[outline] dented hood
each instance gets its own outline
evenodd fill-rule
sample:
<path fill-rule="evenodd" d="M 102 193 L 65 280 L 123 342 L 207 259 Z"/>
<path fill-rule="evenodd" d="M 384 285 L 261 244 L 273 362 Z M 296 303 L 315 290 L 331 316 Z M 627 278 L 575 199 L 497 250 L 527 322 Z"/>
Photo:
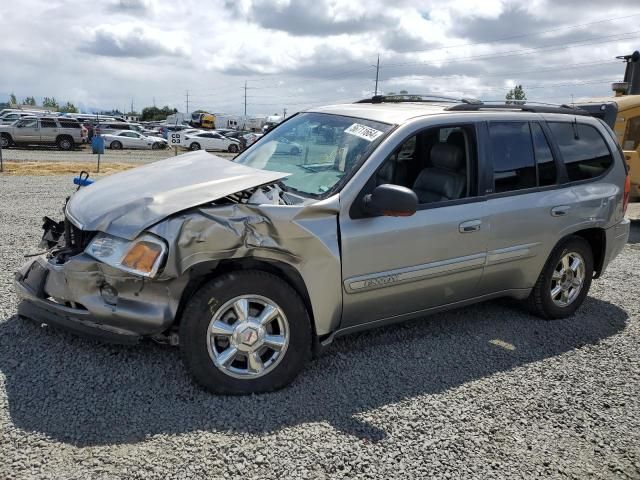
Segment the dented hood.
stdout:
<path fill-rule="evenodd" d="M 83 230 L 104 232 L 131 240 L 148 227 L 177 212 L 213 201 L 243 190 L 274 182 L 289 175 L 284 173 L 256 169 L 229 161 L 202 151 L 197 151 L 160 161 L 106 177 L 89 186 L 82 188 L 70 198 L 66 208 L 67 217 Z"/>

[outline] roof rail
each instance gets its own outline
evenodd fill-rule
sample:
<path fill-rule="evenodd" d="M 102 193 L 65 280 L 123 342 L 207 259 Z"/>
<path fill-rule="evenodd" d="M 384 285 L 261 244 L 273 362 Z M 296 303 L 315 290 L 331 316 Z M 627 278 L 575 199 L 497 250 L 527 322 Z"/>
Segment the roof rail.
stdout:
<path fill-rule="evenodd" d="M 583 109 L 565 104 L 553 104 L 537 102 L 520 101 L 516 100 L 510 103 L 486 101 L 486 102 L 479 101 L 475 103 L 461 103 L 444 108 L 449 111 L 475 111 L 496 109 L 538 113 L 556 113 L 577 115 L 586 116 L 590 116 L 589 112 Z"/>
<path fill-rule="evenodd" d="M 359 100 L 353 103 L 370 103 L 374 104 L 383 103 L 456 103 L 472 104 L 480 101 L 475 99 L 467 98 L 456 98 L 452 97 L 428 94 L 395 94 L 391 95 L 376 95 L 370 98 Z"/>

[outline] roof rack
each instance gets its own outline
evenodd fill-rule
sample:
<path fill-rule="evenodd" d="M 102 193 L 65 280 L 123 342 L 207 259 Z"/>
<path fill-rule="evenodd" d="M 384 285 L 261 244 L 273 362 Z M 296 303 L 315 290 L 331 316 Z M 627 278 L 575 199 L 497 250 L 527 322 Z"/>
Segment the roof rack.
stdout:
<path fill-rule="evenodd" d="M 564 104 L 559 105 L 547 103 L 522 101 L 515 100 L 511 103 L 487 101 L 478 101 L 474 103 L 460 103 L 445 108 L 445 110 L 452 111 L 475 111 L 496 109 L 501 110 L 508 110 L 538 113 L 556 113 L 577 115 L 586 116 L 590 116 L 589 112 L 581 108 Z"/>
<path fill-rule="evenodd" d="M 371 104 L 385 103 L 454 103 L 473 104 L 478 102 L 482 103 L 479 100 L 470 98 L 456 98 L 452 97 L 428 94 L 394 94 L 392 95 L 376 95 L 370 98 L 359 100 L 353 103 L 373 103 Z"/>

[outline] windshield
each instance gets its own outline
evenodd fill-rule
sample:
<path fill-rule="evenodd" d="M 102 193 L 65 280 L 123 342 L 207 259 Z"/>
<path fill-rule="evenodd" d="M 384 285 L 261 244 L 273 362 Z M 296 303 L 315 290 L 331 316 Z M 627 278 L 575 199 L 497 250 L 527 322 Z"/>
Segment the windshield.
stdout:
<path fill-rule="evenodd" d="M 359 162 L 364 157 L 375 147 L 385 133 L 391 129 L 391 125 L 364 119 L 317 113 L 302 113 L 291 119 L 264 136 L 254 147 L 237 157 L 236 162 L 260 169 L 291 173 L 281 181 L 288 187 L 306 195 L 319 196 L 333 189 L 342 178 L 349 175 Z"/>

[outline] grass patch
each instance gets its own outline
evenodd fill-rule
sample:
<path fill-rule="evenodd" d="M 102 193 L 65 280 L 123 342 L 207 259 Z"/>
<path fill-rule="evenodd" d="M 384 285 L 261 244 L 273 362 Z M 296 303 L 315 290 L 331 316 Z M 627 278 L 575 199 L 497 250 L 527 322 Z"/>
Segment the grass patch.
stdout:
<path fill-rule="evenodd" d="M 86 162 L 21 162 L 4 161 L 4 171 L 1 175 L 24 175 L 49 176 L 73 174 L 79 174 L 80 171 L 84 170 L 92 174 L 96 173 L 97 164 Z M 100 168 L 100 175 L 107 175 L 133 168 L 138 165 L 128 163 L 101 163 Z"/>

